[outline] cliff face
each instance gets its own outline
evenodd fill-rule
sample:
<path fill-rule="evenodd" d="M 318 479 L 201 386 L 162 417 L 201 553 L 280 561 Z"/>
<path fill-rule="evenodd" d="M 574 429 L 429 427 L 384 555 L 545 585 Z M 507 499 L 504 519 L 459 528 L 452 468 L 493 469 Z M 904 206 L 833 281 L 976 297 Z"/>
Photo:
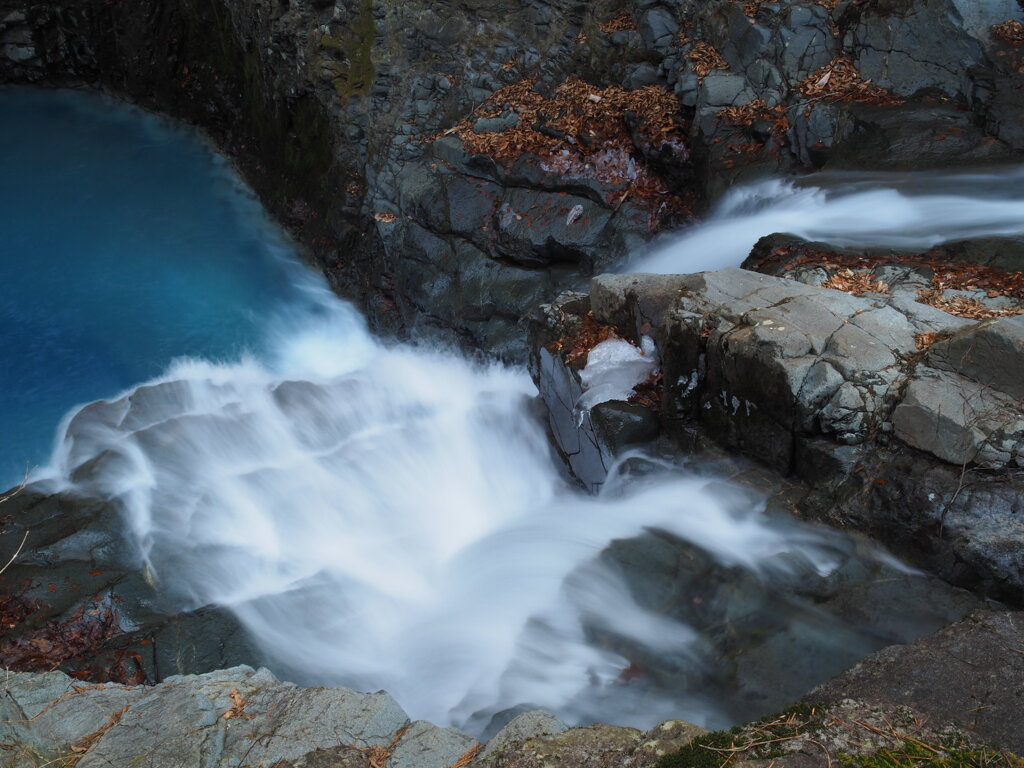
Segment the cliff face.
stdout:
<path fill-rule="evenodd" d="M 685 221 L 732 181 L 752 173 L 826 167 L 927 167 L 1019 157 L 1023 147 L 1020 46 L 989 28 L 1021 12 L 1012 2 L 982 13 L 958 0 L 863 2 L 641 2 L 464 2 L 160 0 L 81 0 L 50 4 L 5 0 L 0 3 L 0 81 L 99 86 L 203 126 L 235 158 L 273 212 L 301 237 L 338 290 L 362 299 L 372 321 L 382 330 L 439 329 L 471 346 L 522 359 L 525 350 L 517 323 L 528 307 L 621 262 L 660 231 Z"/>

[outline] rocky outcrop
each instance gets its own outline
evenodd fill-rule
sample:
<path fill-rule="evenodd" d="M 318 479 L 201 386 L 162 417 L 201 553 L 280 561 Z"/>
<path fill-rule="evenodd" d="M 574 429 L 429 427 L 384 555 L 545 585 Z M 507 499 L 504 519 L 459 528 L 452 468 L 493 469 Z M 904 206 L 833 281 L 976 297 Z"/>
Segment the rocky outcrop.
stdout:
<path fill-rule="evenodd" d="M 206 671 L 243 663 L 259 663 L 263 658 L 229 610 L 211 605 L 192 612 L 178 613 L 139 561 L 138 551 L 127 533 L 121 510 L 110 502 L 62 494 L 47 494 L 32 486 L 3 502 L 4 532 L 0 539 L 0 555 L 5 563 L 25 545 L 19 556 L 0 575 L 0 617 L 5 627 L 0 639 L 0 667 L 25 671 L 62 670 L 80 679 L 125 683 L 156 682 L 178 673 Z"/>
<path fill-rule="evenodd" d="M 589 297 L 571 296 L 542 313 L 533 327 L 533 369 L 561 449 L 585 483 L 595 486 L 617 451 L 611 445 L 619 427 L 599 424 L 594 412 L 582 415 L 576 405 L 582 391 L 577 371 L 585 357 L 569 366 L 557 338 L 571 338 L 582 316 L 636 341 L 643 332 L 656 337 L 661 363 L 662 391 L 656 409 L 664 431 L 686 443 L 695 429 L 729 449 L 738 450 L 785 475 L 801 479 L 807 491 L 796 505 L 807 514 L 865 530 L 954 581 L 1017 602 L 1024 596 L 1024 573 L 1016 556 L 1024 535 L 1020 525 L 1024 456 L 1024 421 L 1016 383 L 1024 372 L 1023 318 L 1011 315 L 978 321 L 952 315 L 920 300 L 913 283 L 859 295 L 738 269 L 723 271 L 679 276 L 637 275 L 595 277 Z"/>
<path fill-rule="evenodd" d="M 745 174 L 827 167 L 934 167 L 1021 157 L 1024 146 L 1020 125 L 1020 49 L 989 29 L 1021 15 L 1012 3 L 981 6 L 961 0 L 904 0 L 870 3 L 650 0 L 629 7 L 610 0 L 592 4 L 432 0 L 398 3 L 376 0 L 257 2 L 173 0 L 70 0 L 58 4 L 5 0 L 0 5 L 0 82 L 99 86 L 203 126 L 234 156 L 268 206 L 301 237 L 338 290 L 361 297 L 372 321 L 383 330 L 438 332 L 513 359 L 526 357 L 518 322 L 529 308 L 635 254 L 651 237 Z M 592 109 L 613 103 L 607 88 L 635 94 L 649 88 L 673 100 L 680 113 L 675 133 L 645 134 L 644 122 L 665 108 L 625 107 L 595 120 Z M 580 104 L 551 116 L 530 106 L 537 98 L 552 101 L 586 81 Z M 608 147 L 602 124 L 626 138 Z"/>
<path fill-rule="evenodd" d="M 807 699 L 822 703 L 835 702 L 850 698 L 869 701 L 883 708 L 907 706 L 934 723 L 957 723 L 971 731 L 980 740 L 1024 754 L 1024 732 L 1021 728 L 1020 698 L 1024 689 L 1024 654 L 1018 646 L 1024 626 L 1024 614 L 1013 612 L 985 612 L 974 614 L 939 632 L 908 645 L 890 647 L 869 656 L 848 671 L 808 694 Z"/>
<path fill-rule="evenodd" d="M 681 721 L 666 721 L 648 732 L 605 725 L 570 729 L 545 712 L 519 714 L 484 746 L 458 730 L 411 719 L 387 693 L 360 693 L 344 688 L 304 688 L 278 680 L 268 670 L 239 666 L 203 675 L 172 677 L 153 687 L 80 683 L 57 671 L 43 674 L 8 673 L 0 684 L 0 756 L 9 768 L 35 768 L 44 762 L 82 766 L 152 766 L 183 765 L 297 768 L 447 768 L 470 765 L 493 766 L 567 765 L 651 766 L 663 755 L 682 747 L 705 730 Z"/>
<path fill-rule="evenodd" d="M 59 672 L 36 675 L 12 673 L 0 685 L 0 742 L 6 765 L 17 768 L 72 761 L 79 766 L 137 765 L 270 766 L 301 768 L 340 765 L 363 768 L 386 765 L 390 768 L 443 768 L 472 753 L 477 741 L 452 729 L 442 729 L 422 721 L 413 722 L 386 692 L 362 694 L 345 688 L 304 688 L 281 682 L 266 670 L 240 666 L 200 676 L 174 677 L 155 687 L 127 687 L 114 684 L 81 684 Z"/>
<path fill-rule="evenodd" d="M 154 687 L 81 683 L 57 671 L 42 674 L 8 673 L 0 684 L 0 755 L 11 768 L 34 768 L 40 764 L 165 766 L 171 764 L 292 768 L 448 768 L 471 765 L 492 768 L 539 768 L 550 765 L 610 768 L 689 765 L 695 752 L 727 748 L 738 766 L 761 766 L 766 758 L 791 768 L 822 764 L 823 752 L 833 764 L 846 757 L 904 748 L 908 742 L 926 746 L 929 753 L 979 750 L 984 746 L 1024 751 L 1019 724 L 1019 700 L 1024 663 L 1016 646 L 1021 629 L 1021 613 L 981 612 L 917 642 L 880 651 L 808 695 L 807 703 L 724 733 L 711 733 L 681 720 L 668 720 L 647 731 L 605 725 L 571 728 L 541 710 L 520 714 L 484 744 L 457 730 L 414 721 L 385 693 L 360 693 L 344 688 L 303 688 L 279 680 L 266 670 L 240 666 L 199 676 L 175 676 Z"/>

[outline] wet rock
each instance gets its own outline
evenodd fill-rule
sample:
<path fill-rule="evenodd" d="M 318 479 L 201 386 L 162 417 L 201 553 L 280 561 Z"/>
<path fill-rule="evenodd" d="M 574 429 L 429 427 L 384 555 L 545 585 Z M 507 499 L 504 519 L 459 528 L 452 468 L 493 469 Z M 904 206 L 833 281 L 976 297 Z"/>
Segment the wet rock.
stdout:
<path fill-rule="evenodd" d="M 649 407 L 640 404 L 621 401 L 607 401 L 596 405 L 592 408 L 590 416 L 596 432 L 602 436 L 612 456 L 618 456 L 625 452 L 629 447 L 647 444 L 657 437 L 661 426 Z"/>
<path fill-rule="evenodd" d="M 244 662 L 261 662 L 262 656 L 255 650 L 238 621 L 225 609 L 211 606 L 177 614 L 138 566 L 138 554 L 126 536 L 122 516 L 114 504 L 94 499 L 47 493 L 41 488 L 30 486 L 3 504 L 8 529 L 0 539 L 0 554 L 6 563 L 21 541 L 20 531 L 28 530 L 24 551 L 0 577 L 0 593 L 10 605 L 23 604 L 25 610 L 14 631 L 6 631 L 0 645 L 4 665 L 24 670 L 61 669 L 92 681 L 156 682 L 169 675 L 207 671 Z"/>
<path fill-rule="evenodd" d="M 1007 555 L 1024 541 L 1018 518 L 1023 420 L 1016 388 L 1024 370 L 1017 347 L 1018 320 L 979 321 L 956 317 L 918 300 L 922 283 L 909 272 L 881 272 L 893 283 L 859 297 L 822 287 L 815 262 L 790 261 L 786 280 L 737 269 L 694 275 L 611 275 L 594 278 L 589 304 L 558 305 L 532 326 L 534 350 L 571 328 L 564 318 L 590 307 L 594 322 L 611 324 L 625 336 L 653 335 L 661 356 L 664 396 L 657 412 L 662 431 L 689 445 L 693 427 L 720 444 L 808 482 L 811 492 L 795 503 L 806 513 L 873 533 L 907 556 L 927 565 L 952 581 L 1015 602 L 1024 594 L 1024 574 Z M 571 390 L 574 403 L 581 392 L 575 372 L 548 349 L 540 349 L 540 364 L 533 368 L 553 424 L 556 441 L 593 488 L 610 465 L 601 448 L 641 439 L 629 421 L 614 422 L 593 411 L 581 425 L 560 404 Z M 982 350 L 974 362 L 961 353 L 972 347 Z M 600 435 L 595 426 L 620 437 L 621 443 Z M 583 468 L 579 456 L 589 453 L 592 460 Z"/>
<path fill-rule="evenodd" d="M 909 706 L 934 725 L 952 723 L 964 728 L 980 741 L 1020 752 L 1024 751 L 1024 732 L 1020 727 L 1021 697 L 1024 690 L 1024 658 L 1017 648 L 1024 625 L 1024 614 L 1017 612 L 985 612 L 974 614 L 947 628 L 907 645 L 890 647 L 869 656 L 848 671 L 808 694 L 807 700 L 826 703 L 856 698 L 890 710 L 900 705 Z"/>

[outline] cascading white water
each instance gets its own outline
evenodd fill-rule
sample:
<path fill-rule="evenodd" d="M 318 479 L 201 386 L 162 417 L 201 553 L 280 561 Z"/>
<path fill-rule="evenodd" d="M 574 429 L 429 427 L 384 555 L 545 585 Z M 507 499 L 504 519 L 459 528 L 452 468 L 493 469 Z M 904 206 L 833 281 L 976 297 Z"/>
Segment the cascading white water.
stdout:
<path fill-rule="evenodd" d="M 740 265 L 759 238 L 774 233 L 784 233 L 841 247 L 884 247 L 925 250 L 940 243 L 974 237 L 1024 235 L 1024 166 L 998 170 L 955 173 L 845 173 L 817 174 L 794 181 L 771 179 L 729 190 L 707 219 L 664 247 L 628 266 L 630 272 L 663 273 L 690 273 Z"/>
<path fill-rule="evenodd" d="M 650 725 L 659 714 L 679 713 L 681 697 L 652 691 L 629 713 L 625 692 L 596 705 L 630 662 L 618 652 L 594 646 L 586 632 L 602 631 L 667 658 L 687 658 L 694 634 L 686 626 L 638 606 L 621 577 L 596 558 L 609 542 L 655 527 L 696 544 L 725 566 L 761 573 L 806 569 L 823 574 L 834 566 L 825 534 L 769 523 L 759 512 L 694 478 L 678 478 L 605 498 L 586 497 L 566 486 L 555 469 L 544 434 L 527 409 L 534 387 L 522 370 L 472 364 L 455 355 L 373 343 L 352 309 L 312 284 L 311 293 L 322 292 L 319 312 L 279 322 L 272 361 L 225 364 L 181 360 L 163 376 L 115 400 L 92 404 L 70 418 L 47 475 L 67 489 L 121 500 L 144 560 L 174 607 L 193 608 L 212 603 L 230 606 L 272 657 L 304 680 L 389 690 L 413 715 L 441 723 L 484 724 L 491 713 L 527 702 L 581 720 L 600 718 Z M 713 708 L 689 713 L 695 720 L 713 718 Z"/>
<path fill-rule="evenodd" d="M 212 358 L 253 350 L 241 361 L 179 360 L 156 380 L 68 415 L 49 466 L 36 475 L 52 487 L 117 501 L 169 612 L 216 603 L 234 610 L 282 673 L 298 681 L 390 690 L 412 715 L 483 731 L 492 715 L 512 706 L 542 706 L 578 723 L 599 720 L 644 726 L 671 715 L 717 726 L 764 706 L 765 698 L 718 716 L 730 703 L 694 685 L 716 660 L 698 613 L 709 613 L 712 629 L 743 623 L 790 649 L 793 669 L 763 685 L 776 692 L 806 669 L 813 671 L 781 695 L 792 696 L 895 635 L 912 635 L 913 626 L 877 638 L 814 606 L 803 606 L 804 630 L 791 632 L 793 592 L 864 553 L 843 537 L 766 517 L 754 496 L 680 472 L 608 486 L 600 497 L 583 496 L 563 482 L 527 403 L 536 393 L 523 371 L 470 363 L 457 355 L 380 345 L 369 336 L 356 312 L 301 269 L 284 240 L 221 162 L 212 164 L 204 147 L 151 115 L 139 126 L 133 110 L 78 94 L 24 94 L 5 94 L 8 164 L 26 157 L 24 179 L 5 201 L 14 218 L 36 224 L 11 241 L 43 246 L 39 252 L 12 248 L 7 278 L 28 300 L 9 312 L 7 374 L 27 395 L 4 415 L 38 407 L 40 384 L 52 388 L 51 407 L 141 380 L 181 351 Z M 590 371 L 618 397 L 654 360 L 621 348 Z M 724 205 L 749 241 L 780 228 L 772 214 L 741 218 L 744 204 L 777 188 L 764 184 Z M 786 188 L 795 217 L 828 208 L 824 193 Z M 651 529 L 641 556 L 619 541 Z M 667 533 L 673 536 L 659 574 L 651 564 Z M 852 567 L 854 578 L 871 579 L 870 554 Z M 785 649 L 762 652 L 759 667 L 779 664 Z M 37 351 L 45 362 L 24 375 L 18 365 Z M 60 190 L 73 191 L 67 205 L 53 203 Z M 704 610 L 721 587 L 715 614 Z M 70 306 L 86 311 L 63 318 Z"/>

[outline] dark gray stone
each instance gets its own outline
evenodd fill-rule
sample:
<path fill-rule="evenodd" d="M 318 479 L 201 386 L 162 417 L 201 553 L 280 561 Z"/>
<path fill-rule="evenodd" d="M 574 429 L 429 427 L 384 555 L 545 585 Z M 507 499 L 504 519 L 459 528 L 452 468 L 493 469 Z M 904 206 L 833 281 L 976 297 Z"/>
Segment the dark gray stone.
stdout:
<path fill-rule="evenodd" d="M 888 708 L 905 704 L 934 723 L 954 723 L 966 729 L 981 741 L 1020 752 L 1024 750 L 1024 731 L 1021 727 L 1021 713 L 1024 702 L 1024 656 L 1018 647 L 1024 630 L 1024 614 L 1016 612 L 985 612 L 971 615 L 960 622 L 909 645 L 889 647 L 870 656 L 848 671 L 807 695 L 807 701 L 826 703 L 858 698 Z"/>

